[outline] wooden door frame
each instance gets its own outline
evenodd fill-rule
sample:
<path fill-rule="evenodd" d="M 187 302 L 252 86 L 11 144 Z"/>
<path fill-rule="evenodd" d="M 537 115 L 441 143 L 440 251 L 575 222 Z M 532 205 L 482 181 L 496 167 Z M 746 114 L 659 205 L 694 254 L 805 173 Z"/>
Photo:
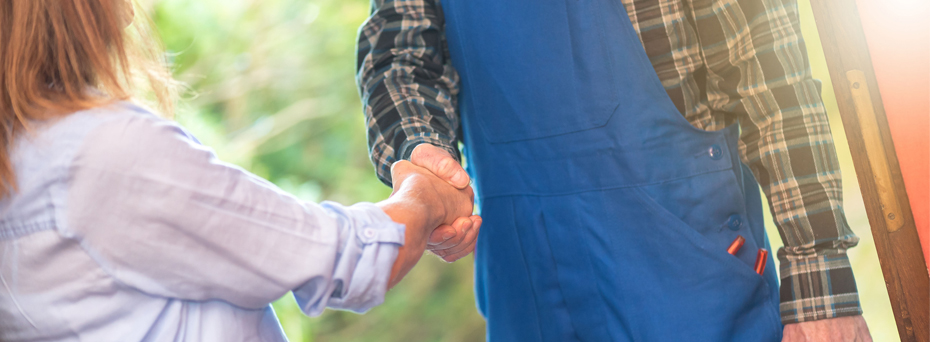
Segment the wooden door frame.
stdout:
<path fill-rule="evenodd" d="M 867 44 L 855 0 L 810 0 L 847 137 L 876 248 L 899 333 L 902 341 L 930 341 L 930 276 L 924 260 L 918 236 L 890 132 Z"/>

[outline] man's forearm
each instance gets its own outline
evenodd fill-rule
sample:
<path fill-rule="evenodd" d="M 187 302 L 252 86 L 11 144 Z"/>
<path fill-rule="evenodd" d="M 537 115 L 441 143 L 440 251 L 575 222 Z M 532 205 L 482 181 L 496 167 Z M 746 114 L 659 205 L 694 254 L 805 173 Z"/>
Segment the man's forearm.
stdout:
<path fill-rule="evenodd" d="M 443 33 L 443 19 L 437 3 L 432 0 L 388 1 L 376 1 L 371 17 L 362 27 L 359 32 L 357 83 L 362 97 L 368 130 L 369 152 L 379 178 L 386 184 L 391 184 L 390 167 L 395 161 L 407 158 L 418 144 L 427 143 L 444 148 L 457 158 L 458 152 L 455 145 L 459 123 L 455 106 L 458 83 L 458 76 L 448 60 Z"/>
<path fill-rule="evenodd" d="M 740 123 L 742 160 L 749 166 L 768 198 L 775 223 L 786 247 L 777 254 L 781 264 L 781 316 L 785 324 L 856 314 L 860 312 L 857 292 L 846 252 L 859 241 L 849 228 L 843 212 L 841 176 L 826 111 L 820 96 L 820 84 L 812 78 L 800 26 L 796 1 L 729 0 L 710 3 L 694 10 L 697 17 L 699 13 L 713 14 L 695 23 L 707 69 L 707 95 L 712 112 L 733 113 Z M 705 128 L 721 128 L 731 120 L 704 120 Z M 735 23 L 730 11 L 718 10 L 721 3 L 736 12 L 748 15 Z M 741 31 L 753 27 L 751 34 L 729 35 L 723 32 Z"/>
<path fill-rule="evenodd" d="M 781 280 L 780 307 L 782 321 L 786 324 L 862 314 L 853 272 L 846 251 L 857 244 L 859 239 L 848 226 L 843 209 L 841 176 L 826 111 L 819 99 L 816 82 L 808 77 L 798 82 L 769 90 L 770 95 L 760 94 L 759 99 L 768 96 L 784 98 L 790 94 L 808 94 L 803 98 L 809 101 L 804 108 L 767 108 L 769 119 L 761 120 L 742 137 L 747 149 L 753 170 L 770 202 L 774 220 L 785 245 L 778 253 Z M 774 148 L 771 142 L 780 140 L 792 143 L 769 153 L 762 153 Z"/>

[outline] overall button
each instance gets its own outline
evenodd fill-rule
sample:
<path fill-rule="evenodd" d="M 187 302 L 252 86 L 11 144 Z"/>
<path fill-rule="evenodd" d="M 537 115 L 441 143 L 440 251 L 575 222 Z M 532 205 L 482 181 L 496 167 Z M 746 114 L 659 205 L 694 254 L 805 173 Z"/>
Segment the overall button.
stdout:
<path fill-rule="evenodd" d="M 729 218 L 727 222 L 727 226 L 730 230 L 735 231 L 739 230 L 742 223 L 742 219 L 740 215 L 738 214 L 734 214 L 729 217 Z"/>
<path fill-rule="evenodd" d="M 718 160 L 723 157 L 723 153 L 721 147 L 718 145 L 714 144 L 709 148 L 708 152 L 712 160 Z"/>

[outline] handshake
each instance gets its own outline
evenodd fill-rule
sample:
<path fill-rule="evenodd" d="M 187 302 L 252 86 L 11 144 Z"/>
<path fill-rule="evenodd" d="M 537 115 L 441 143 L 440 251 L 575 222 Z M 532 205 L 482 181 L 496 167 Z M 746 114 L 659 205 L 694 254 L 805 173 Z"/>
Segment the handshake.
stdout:
<path fill-rule="evenodd" d="M 393 191 L 389 199 L 378 203 L 379 207 L 394 221 L 406 225 L 405 243 L 399 250 L 397 258 L 393 266 L 389 283 L 389 288 L 393 287 L 417 262 L 426 249 L 448 262 L 452 262 L 469 254 L 474 250 L 482 218 L 473 214 L 474 200 L 474 193 L 469 184 L 468 176 L 458 163 L 443 149 L 427 144 L 421 144 L 415 148 L 410 161 L 400 161 L 393 164 L 391 172 L 393 183 Z"/>

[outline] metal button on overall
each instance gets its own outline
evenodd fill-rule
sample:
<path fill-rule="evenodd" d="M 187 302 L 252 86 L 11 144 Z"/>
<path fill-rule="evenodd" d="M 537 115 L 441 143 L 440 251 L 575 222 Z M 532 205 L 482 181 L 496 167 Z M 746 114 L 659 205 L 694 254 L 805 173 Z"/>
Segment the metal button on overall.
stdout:
<path fill-rule="evenodd" d="M 711 159 L 715 160 L 719 160 L 723 157 L 723 153 L 721 148 L 720 147 L 720 146 L 715 144 L 710 147 L 708 151 L 709 154 Z"/>
<path fill-rule="evenodd" d="M 727 222 L 727 226 L 730 230 L 735 231 L 739 230 L 742 223 L 742 219 L 740 215 L 738 214 L 734 214 L 729 217 L 729 218 Z"/>

